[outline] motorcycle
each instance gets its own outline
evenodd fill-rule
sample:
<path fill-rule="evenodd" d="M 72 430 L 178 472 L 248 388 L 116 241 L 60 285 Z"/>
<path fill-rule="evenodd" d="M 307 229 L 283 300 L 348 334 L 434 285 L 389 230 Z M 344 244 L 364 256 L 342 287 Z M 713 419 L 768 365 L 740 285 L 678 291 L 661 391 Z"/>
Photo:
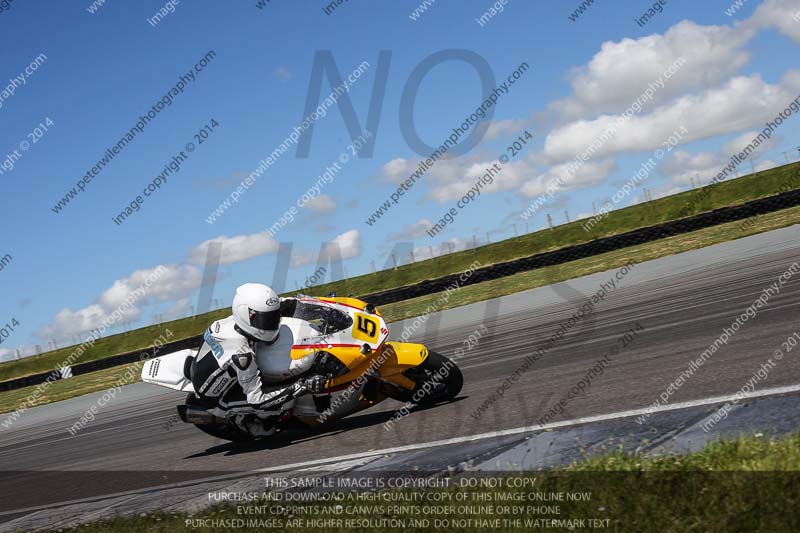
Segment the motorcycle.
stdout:
<path fill-rule="evenodd" d="M 277 423 L 276 432 L 299 425 L 308 428 L 330 423 L 373 406 L 388 398 L 417 405 L 426 406 L 453 400 L 461 390 L 464 381 L 461 371 L 453 361 L 421 344 L 404 342 L 388 341 L 388 326 L 378 310 L 372 304 L 353 298 L 299 296 L 294 314 L 282 318 L 281 335 L 291 334 L 291 360 L 311 359 L 310 371 L 327 377 L 325 388 L 320 394 L 304 394 L 296 397 L 292 409 Z M 233 441 L 243 441 L 255 438 L 228 419 L 216 416 L 209 411 L 217 404 L 205 401 L 195 394 L 191 379 L 191 368 L 197 351 L 186 349 L 148 360 L 142 368 L 142 381 L 188 393 L 184 404 L 176 406 L 180 419 L 215 437 Z M 263 374 L 268 361 L 260 356 L 257 349 L 256 359 Z"/>

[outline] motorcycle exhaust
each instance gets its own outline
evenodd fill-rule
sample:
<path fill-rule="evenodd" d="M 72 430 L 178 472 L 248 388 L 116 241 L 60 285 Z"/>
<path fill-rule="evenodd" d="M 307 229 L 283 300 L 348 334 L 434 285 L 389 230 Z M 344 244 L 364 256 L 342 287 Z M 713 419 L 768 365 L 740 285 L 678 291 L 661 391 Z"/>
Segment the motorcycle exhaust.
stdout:
<path fill-rule="evenodd" d="M 209 413 L 205 410 L 187 405 L 178 405 L 177 410 L 180 418 L 183 422 L 193 424 L 211 425 L 220 423 L 222 421 L 219 418 Z"/>

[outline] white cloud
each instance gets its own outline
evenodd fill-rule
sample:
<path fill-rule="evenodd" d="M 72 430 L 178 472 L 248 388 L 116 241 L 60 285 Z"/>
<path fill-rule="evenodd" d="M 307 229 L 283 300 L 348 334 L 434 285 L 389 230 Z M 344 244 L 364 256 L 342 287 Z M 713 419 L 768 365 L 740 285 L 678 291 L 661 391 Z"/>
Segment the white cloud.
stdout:
<path fill-rule="evenodd" d="M 361 240 L 359 230 L 353 229 L 339 235 L 331 241 L 330 251 L 323 250 L 323 255 L 329 252 L 333 256 L 335 255 L 335 251 L 338 247 L 338 252 L 343 260 L 357 257 L 361 255 Z"/>
<path fill-rule="evenodd" d="M 414 247 L 413 252 L 414 257 L 416 261 L 420 261 L 429 259 L 437 257 L 441 254 L 439 246 L 427 245 L 420 246 Z"/>
<path fill-rule="evenodd" d="M 721 167 L 724 166 L 724 158 L 717 154 L 706 152 L 692 154 L 684 150 L 677 150 L 661 164 L 661 168 L 664 174 L 670 177 L 673 183 L 686 185 L 693 182 L 697 185 L 703 184 L 718 174 Z"/>
<path fill-rule="evenodd" d="M 755 128 L 759 130 L 791 101 L 800 89 L 800 70 L 790 71 L 776 85 L 765 82 L 759 74 L 737 75 L 751 58 L 747 46 L 762 28 L 776 27 L 800 42 L 800 23 L 791 19 L 799 7 L 795 0 L 765 0 L 751 20 L 733 25 L 703 25 L 688 21 L 679 22 L 662 34 L 605 42 L 588 63 L 574 70 L 570 77 L 571 95 L 550 104 L 546 116 L 558 115 L 559 126 L 548 132 L 542 152 L 508 165 L 481 194 L 518 189 L 523 196 L 534 197 L 542 193 L 554 178 L 566 175 L 566 164 L 593 144 L 653 82 L 664 81 L 643 109 L 619 126 L 617 131 L 561 189 L 566 190 L 592 186 L 603 181 L 616 169 L 615 156 L 627 153 L 651 153 L 683 125 L 688 131 L 679 144 L 747 131 L 727 145 L 726 150 L 740 142 Z M 460 158 L 439 160 L 425 175 L 426 198 L 442 203 L 454 201 L 462 196 L 493 161 L 484 156 L 468 155 Z M 685 185 L 699 173 L 702 181 L 718 173 L 724 154 L 679 152 L 662 164 L 675 185 Z M 389 182 L 400 183 L 416 170 L 419 159 L 394 158 L 380 168 L 380 176 Z M 523 118 L 490 121 L 486 139 L 491 140 L 518 131 L 532 121 Z M 421 229 L 408 226 L 391 237 L 405 236 Z M 680 66 L 669 79 L 663 79 L 664 71 L 680 62 Z"/>
<path fill-rule="evenodd" d="M 201 285 L 202 274 L 196 267 L 188 265 L 160 265 L 152 269 L 137 270 L 127 277 L 117 280 L 93 303 L 77 310 L 66 308 L 60 310 L 49 324 L 39 329 L 35 334 L 42 339 L 54 338 L 59 339 L 98 328 L 104 320 L 109 319 L 117 312 L 117 316 L 113 318 L 113 324 L 118 325 L 124 322 L 132 322 L 140 319 L 142 306 L 150 303 L 172 301 L 189 295 Z"/>
<path fill-rule="evenodd" d="M 287 67 L 283 66 L 279 66 L 279 67 L 275 69 L 274 74 L 278 79 L 285 81 L 291 78 L 291 72 Z"/>
<path fill-rule="evenodd" d="M 253 234 L 237 235 L 232 237 L 222 236 L 204 241 L 189 252 L 187 261 L 193 264 L 205 264 L 208 252 L 208 248 L 211 243 L 217 243 L 222 244 L 220 260 L 220 264 L 230 264 L 240 262 L 258 256 L 276 252 L 278 248 L 278 242 L 267 232 L 261 232 Z"/>
<path fill-rule="evenodd" d="M 423 217 L 416 222 L 405 226 L 403 229 L 396 233 L 392 234 L 388 237 L 391 240 L 412 240 L 424 236 L 426 232 L 433 224 L 428 220 Z"/>
<path fill-rule="evenodd" d="M 315 212 L 324 213 L 336 211 L 336 202 L 331 196 L 323 194 L 315 197 L 308 201 L 304 206 Z"/>
<path fill-rule="evenodd" d="M 562 164 L 551 167 L 546 172 L 539 174 L 525 182 L 519 192 L 528 197 L 534 197 L 542 194 L 546 191 L 549 184 L 560 177 L 565 181 L 559 190 L 564 191 L 587 187 L 601 182 L 612 172 L 617 168 L 614 159 L 605 159 L 597 161 L 587 161 L 576 171 L 570 175 L 568 171 L 568 164 Z"/>
<path fill-rule="evenodd" d="M 798 5 L 797 0 L 767 0 L 759 5 L 751 19 L 747 21 L 746 26 L 754 25 L 757 28 L 770 27 L 774 27 L 795 41 L 800 43 L 800 5 Z"/>
<path fill-rule="evenodd" d="M 477 162 L 478 158 L 474 156 L 465 156 L 456 158 L 438 159 L 432 167 L 425 171 L 425 180 L 434 183 L 445 183 L 464 178 L 468 168 Z M 399 183 L 405 180 L 418 169 L 420 159 L 412 159 L 396 158 L 383 165 L 380 172 L 380 177 L 392 183 Z"/>
<path fill-rule="evenodd" d="M 772 118 L 797 96 L 798 71 L 790 71 L 779 85 L 769 85 L 758 75 L 735 77 L 721 86 L 693 95 L 684 96 L 653 110 L 650 114 L 632 117 L 619 126 L 617 132 L 595 152 L 594 157 L 627 152 L 649 151 L 660 147 L 663 141 L 683 125 L 689 131 L 680 141 L 684 143 L 739 131 L 762 125 Z M 584 151 L 618 121 L 618 116 L 604 115 L 596 119 L 576 121 L 552 131 L 545 141 L 544 154 L 554 162 L 567 161 Z"/>
<path fill-rule="evenodd" d="M 781 164 L 772 160 L 768 159 L 766 160 L 760 161 L 754 165 L 756 172 L 773 168 L 777 167 Z"/>
<path fill-rule="evenodd" d="M 207 251 L 211 242 L 222 244 L 220 264 L 236 263 L 260 255 L 277 251 L 279 243 L 266 232 L 254 234 L 229 237 L 223 236 L 205 241 L 190 251 L 188 257 L 189 264 L 160 265 L 151 269 L 141 269 L 113 282 L 98 298 L 95 302 L 79 309 L 64 308 L 57 312 L 50 323 L 40 328 L 35 334 L 42 339 L 62 339 L 98 328 L 103 322 L 116 314 L 113 325 L 139 320 L 141 316 L 142 306 L 156 302 L 177 302 L 168 313 L 179 313 L 187 304 L 188 297 L 201 286 L 203 274 L 194 264 L 202 264 L 206 261 Z"/>
<path fill-rule="evenodd" d="M 685 59 L 683 66 L 656 92 L 652 105 L 657 105 L 684 93 L 713 86 L 735 74 L 749 60 L 749 55 L 741 49 L 753 35 L 753 31 L 725 26 L 704 26 L 688 21 L 681 21 L 663 34 L 655 34 L 636 39 L 627 38 L 617 42 L 606 42 L 586 66 L 576 69 L 572 77 L 573 95 L 555 102 L 550 107 L 569 119 L 624 111 L 650 84 L 660 79 L 665 70 L 681 58 Z"/>
<path fill-rule="evenodd" d="M 98 327 L 108 315 L 104 309 L 99 304 L 92 304 L 76 311 L 68 308 L 64 308 L 57 313 L 50 324 L 39 329 L 35 334 L 41 339 L 60 338 L 76 333 L 88 331 Z"/>
<path fill-rule="evenodd" d="M 730 161 L 731 156 L 740 152 L 758 136 L 759 132 L 750 130 L 737 136 L 723 145 L 719 153 L 701 152 L 693 154 L 683 150 L 677 150 L 661 164 L 662 171 L 677 185 L 688 185 L 693 183 L 697 185 L 704 185 L 717 175 Z M 757 158 L 777 146 L 779 137 L 773 137 L 760 145 L 752 152 L 755 169 L 760 170 L 776 167 L 778 163 L 768 160 L 757 163 Z M 745 174 L 750 172 L 750 167 L 748 163 L 745 167 L 739 166 L 739 172 Z"/>
<path fill-rule="evenodd" d="M 497 161 L 482 159 L 477 156 L 470 156 L 453 159 L 441 160 L 429 171 L 428 183 L 430 187 L 426 197 L 440 203 L 445 203 L 460 199 Z M 481 195 L 518 189 L 526 196 L 533 197 L 544 191 L 548 183 L 557 176 L 566 176 L 567 163 L 556 165 L 543 173 L 532 164 L 533 157 L 505 163 L 500 172 L 491 177 L 491 182 L 481 187 L 480 191 Z M 600 182 L 616 169 L 616 163 L 611 159 L 602 159 L 598 161 L 588 161 L 565 182 L 564 190 L 586 187 Z M 421 236 L 429 226 L 421 227 L 419 222 L 413 228 L 409 226 L 389 237 L 396 240 L 411 239 L 415 236 Z M 392 170 L 398 171 L 400 163 L 395 163 Z M 384 177 L 389 177 L 392 172 L 383 172 Z M 403 175 L 408 168 L 403 167 Z"/>
<path fill-rule="evenodd" d="M 15 352 L 12 350 L 4 348 L 0 349 L 0 361 L 9 361 L 14 359 L 15 357 Z"/>
<path fill-rule="evenodd" d="M 317 257 L 316 253 L 310 250 L 305 250 L 297 249 L 292 251 L 290 262 L 292 267 L 298 267 L 308 265 L 317 262 Z"/>
<path fill-rule="evenodd" d="M 191 299 L 187 297 L 178 299 L 169 309 L 160 314 L 163 321 L 169 321 L 185 317 L 189 315 L 193 308 Z"/>
<path fill-rule="evenodd" d="M 493 140 L 502 137 L 516 135 L 528 125 L 529 121 L 525 119 L 506 119 L 502 120 L 495 120 L 491 121 L 485 134 L 484 139 L 487 140 Z"/>
<path fill-rule="evenodd" d="M 747 146 L 761 133 L 757 131 L 748 131 L 727 142 L 722 148 L 722 153 L 731 156 L 740 152 Z M 754 158 L 761 154 L 777 147 L 780 137 L 775 136 L 762 143 L 751 152 L 751 156 Z"/>
<path fill-rule="evenodd" d="M 497 162 L 492 160 L 475 162 L 465 161 L 449 161 L 442 168 L 435 181 L 436 183 L 428 193 L 428 197 L 442 203 L 460 199 L 470 188 L 474 187 L 478 179 L 487 173 L 487 169 Z M 503 166 L 501 171 L 489 179 L 493 180 L 480 189 L 481 194 L 487 194 L 517 188 L 531 173 L 531 167 L 527 162 L 521 160 L 508 163 Z"/>
<path fill-rule="evenodd" d="M 404 158 L 394 158 L 381 167 L 380 174 L 383 178 L 393 183 L 397 183 L 406 179 L 416 166 L 416 161 Z"/>
<path fill-rule="evenodd" d="M 142 303 L 161 302 L 170 301 L 183 296 L 199 287 L 202 279 L 202 273 L 193 265 L 161 265 L 151 269 L 143 269 L 135 271 L 128 277 L 115 281 L 112 287 L 103 292 L 97 302 L 109 311 L 120 307 L 129 294 L 146 285 L 147 280 L 151 280 L 149 285 L 146 289 L 146 296 L 136 301 Z"/>
<path fill-rule="evenodd" d="M 312 251 L 300 250 L 293 252 L 291 262 L 292 266 L 302 266 L 314 263 L 318 261 L 324 264 L 331 261 L 351 259 L 361 255 L 361 239 L 359 230 L 353 229 L 339 235 L 329 242 L 324 244 L 321 248 L 318 259 Z"/>

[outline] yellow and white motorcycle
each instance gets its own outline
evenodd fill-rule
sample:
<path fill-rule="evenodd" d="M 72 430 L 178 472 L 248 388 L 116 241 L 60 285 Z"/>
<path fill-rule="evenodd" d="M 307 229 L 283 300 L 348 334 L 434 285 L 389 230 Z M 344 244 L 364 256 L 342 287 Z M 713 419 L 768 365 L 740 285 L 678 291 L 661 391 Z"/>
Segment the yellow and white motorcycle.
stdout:
<path fill-rule="evenodd" d="M 333 421 L 373 406 L 388 398 L 419 405 L 429 405 L 452 400 L 459 394 L 463 384 L 463 376 L 457 365 L 446 357 L 430 350 L 422 344 L 388 341 L 388 326 L 375 307 L 358 299 L 337 297 L 313 298 L 299 296 L 295 314 L 282 319 L 282 336 L 284 329 L 292 336 L 289 358 L 309 361 L 313 373 L 328 376 L 325 390 L 318 394 L 307 394 L 297 397 L 290 412 L 278 425 L 277 430 L 299 424 L 310 427 Z M 189 373 L 196 351 L 187 349 L 149 360 L 142 368 L 142 381 L 189 393 L 185 405 L 178 405 L 180 419 L 216 437 L 236 441 L 254 438 L 225 419 L 213 416 L 208 410 L 214 406 L 205 404 L 194 392 Z M 264 363 L 257 352 L 256 357 L 263 374 Z"/>

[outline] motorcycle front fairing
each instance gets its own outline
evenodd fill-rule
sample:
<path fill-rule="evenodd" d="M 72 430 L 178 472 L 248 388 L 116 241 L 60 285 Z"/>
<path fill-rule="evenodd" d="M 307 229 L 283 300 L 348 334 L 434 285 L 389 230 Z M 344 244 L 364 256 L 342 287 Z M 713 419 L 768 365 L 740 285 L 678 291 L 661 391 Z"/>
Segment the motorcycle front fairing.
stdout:
<path fill-rule="evenodd" d="M 362 384 L 365 376 L 389 382 L 406 390 L 413 390 L 417 384 L 403 374 L 407 370 L 422 365 L 429 353 L 423 344 L 397 342 L 388 342 L 388 326 L 378 311 L 365 302 L 352 298 L 306 298 L 299 299 L 294 317 L 303 317 L 315 323 L 312 335 L 292 346 L 292 359 L 299 359 L 320 350 L 330 353 L 346 367 L 347 371 L 339 373 L 331 381 L 330 386 L 335 390 L 354 382 Z"/>

